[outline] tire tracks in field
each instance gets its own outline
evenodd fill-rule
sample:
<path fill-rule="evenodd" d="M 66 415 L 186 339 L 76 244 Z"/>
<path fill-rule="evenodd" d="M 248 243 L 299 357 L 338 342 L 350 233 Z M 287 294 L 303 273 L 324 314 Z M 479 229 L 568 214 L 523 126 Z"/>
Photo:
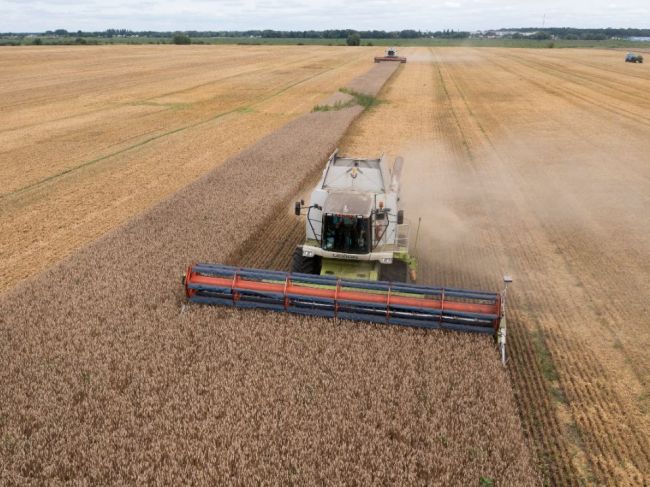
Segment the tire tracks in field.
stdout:
<path fill-rule="evenodd" d="M 96 93 L 97 89 L 96 86 L 82 88 L 79 84 L 95 82 L 95 78 L 87 78 L 75 85 L 70 86 L 69 79 L 76 76 L 78 78 L 88 72 L 88 69 L 83 70 L 81 75 L 77 69 L 60 73 L 53 84 L 47 86 L 48 90 L 54 88 L 59 96 L 63 95 L 60 100 L 64 101 L 69 100 L 75 100 L 82 96 Z M 106 85 L 112 86 L 113 88 L 126 89 L 138 86 L 143 82 L 139 79 L 126 79 L 122 73 L 103 80 Z M 53 99 L 51 95 L 48 94 L 19 101 L 12 103 L 5 104 L 0 106 L 0 111 L 9 108 L 13 108 L 28 104 L 41 104 Z M 170 80 L 175 79 L 174 71 L 168 71 L 169 74 L 163 75 L 166 71 L 161 68 L 140 70 L 136 73 L 141 76 L 155 75 L 157 80 L 165 79 Z M 174 66 L 177 70 L 185 68 L 186 72 L 192 68 L 201 67 L 200 63 L 193 62 L 191 63 L 180 63 Z M 14 96 L 23 92 L 30 92 L 29 88 L 14 92 Z M 44 89 L 42 86 L 37 89 Z"/>
<path fill-rule="evenodd" d="M 597 358 L 586 344 L 566 345 L 575 341 L 561 332 L 572 329 L 571 320 L 564 309 L 558 308 L 558 296 L 553 297 L 542 286 L 532 292 L 543 305 L 535 312 L 554 324 L 554 328 L 561 334 L 554 333 L 543 337 L 542 350 L 547 349 L 552 361 L 549 365 L 553 373 L 554 364 L 562 364 L 565 373 L 558 374 L 560 389 L 556 391 L 562 397 L 568 394 L 569 406 L 577 401 L 578 407 L 571 407 L 573 419 L 568 424 L 568 436 L 573 438 L 575 447 L 586 452 L 589 466 L 585 478 L 595 480 L 594 472 L 600 480 L 620 478 L 616 470 L 618 464 L 631 461 L 639 473 L 648 467 L 644 437 L 631 426 L 631 418 L 627 416 L 625 408 L 616 395 L 611 395 L 605 383 L 600 387 L 592 387 L 588 378 L 608 376 Z M 457 87 L 469 112 L 480 128 L 476 133 L 484 133 L 498 160 L 502 159 L 489 137 L 489 133 L 473 115 L 471 108 L 462 94 L 463 89 Z M 557 246 L 562 242 L 562 236 L 551 226 L 538 217 L 537 222 L 551 238 L 551 243 Z M 558 252 L 569 275 L 575 276 L 571 260 L 578 262 L 578 255 L 563 251 Z M 480 113 L 488 117 L 490 129 L 494 130 L 501 122 L 495 117 L 490 117 L 491 109 L 483 108 Z M 513 368 L 516 384 L 527 380 L 525 374 L 520 375 L 520 366 L 524 370 L 529 366 L 523 361 L 518 367 Z M 525 174 L 514 174 L 516 187 L 526 187 Z M 535 395 L 524 400 L 523 409 L 535 408 Z M 553 484 L 564 484 L 566 480 L 550 475 Z M 479 95 L 471 98 L 478 107 L 483 103 Z M 542 333 L 543 329 L 536 316 L 536 333 Z M 531 348 L 515 337 L 517 347 Z M 618 419 L 612 425 L 611 414 L 626 424 L 623 428 Z M 586 296 L 586 302 L 596 302 L 597 298 Z M 574 319 L 580 319 L 585 315 L 571 313 Z M 585 408 L 596 409 L 589 414 L 584 414 Z M 556 405 L 561 408 L 566 401 L 562 400 Z M 542 429 L 537 433 L 543 435 L 549 434 Z M 588 286 L 581 286 L 585 294 Z M 611 265 L 604 264 L 604 268 L 612 268 Z M 532 354 L 526 353 L 528 361 Z M 566 453 L 560 456 L 567 460 Z M 576 373 L 580 380 L 575 381 Z M 531 248 L 524 246 L 516 246 L 520 248 Z"/>
<path fill-rule="evenodd" d="M 245 108 L 252 107 L 272 99 L 284 93 L 294 87 L 318 77 L 326 73 L 342 67 L 355 61 L 357 59 L 349 60 L 290 83 L 270 93 L 254 99 L 250 102 L 239 105 L 226 111 L 220 112 L 200 121 L 195 122 L 152 136 L 132 145 L 72 167 L 51 176 L 47 177 L 6 194 L 0 196 L 0 200 L 16 196 L 58 179 L 79 170 L 122 154 L 136 150 L 153 142 L 168 136 L 209 123 L 226 116 L 240 112 Z"/>
<path fill-rule="evenodd" d="M 613 259 L 613 253 L 592 249 L 593 245 L 588 244 L 591 239 L 587 236 L 582 237 L 580 234 L 574 233 L 572 239 L 575 244 L 569 248 L 563 248 L 563 252 L 566 268 L 572 270 L 572 275 L 577 273 L 576 263 L 581 259 L 590 261 L 598 262 L 596 269 L 602 270 L 620 267 L 620 262 Z M 592 292 L 590 301 L 595 302 L 610 296 L 609 289 L 622 289 L 626 288 L 627 277 L 616 275 L 605 274 L 596 276 L 587 283 L 579 284 Z M 624 316 L 628 309 L 627 305 L 616 302 L 609 304 L 604 312 L 610 314 L 607 321 L 613 324 L 606 326 L 610 332 L 614 333 L 615 329 L 624 324 L 616 316 Z M 643 266 L 641 256 L 637 256 L 639 260 L 631 261 L 627 264 L 631 267 Z M 498 126 L 498 119 L 492 117 L 490 127 Z M 481 105 L 481 100 L 477 96 L 474 104 Z M 601 287 L 604 282 L 609 283 L 606 290 Z M 490 110 L 484 108 L 483 112 L 489 116 Z M 585 259 L 585 251 L 592 257 Z M 616 256 L 620 260 L 629 256 Z M 580 247 L 580 253 L 575 252 L 576 247 Z M 641 288 L 645 283 L 637 283 Z M 612 287 L 612 280 L 616 281 Z M 559 245 L 559 240 L 554 242 Z M 547 227 L 548 232 L 552 230 Z M 578 246 L 577 240 L 581 242 Z"/>
<path fill-rule="evenodd" d="M 141 77 L 146 76 L 155 77 L 156 81 L 161 81 L 161 75 L 165 79 L 172 80 L 177 78 L 176 72 L 183 71 L 187 77 L 191 77 L 191 72 L 197 69 L 203 73 L 205 63 L 201 61 L 189 61 L 175 64 L 173 70 L 166 69 L 162 66 L 157 68 L 137 70 L 137 78 L 125 78 L 123 71 L 113 75 L 110 79 L 101 78 L 103 83 L 111 86 L 113 90 L 117 89 L 122 90 L 142 85 Z M 60 84 L 64 87 L 62 100 L 77 99 L 81 96 L 96 93 L 95 77 L 83 79 L 81 83 L 92 83 L 89 88 L 81 89 L 79 84 L 71 85 L 68 80 L 73 77 L 80 77 L 90 70 L 86 68 L 80 76 L 78 68 L 60 74 L 57 79 L 61 80 Z M 10 104 L 0 105 L 0 111 L 25 104 L 41 103 L 53 99 L 49 94 Z M 189 87 L 165 93 L 159 96 L 168 96 L 192 90 L 198 87 L 207 86 L 219 80 L 212 80 Z M 300 55 L 296 55 L 283 66 L 290 66 L 294 64 L 299 64 L 305 61 Z M 266 68 L 255 69 L 238 73 L 244 75 L 253 74 L 266 70 Z M 236 57 L 228 59 L 234 69 L 237 63 Z M 283 67 L 270 63 L 267 67 L 277 69 Z M 127 66 L 141 68 L 140 64 L 133 62 Z M 144 100 L 150 100 L 160 97 L 156 96 Z M 29 88 L 21 91 L 30 92 Z M 230 78 L 230 75 L 221 80 Z"/>
<path fill-rule="evenodd" d="M 539 414 L 539 397 L 547 398 L 564 394 L 561 384 L 545 378 L 542 369 L 553 365 L 540 363 L 540 354 L 547 353 L 548 345 L 540 321 L 533 315 L 524 320 L 515 321 L 514 329 L 511 322 L 511 333 L 516 335 L 517 344 L 514 352 L 513 361 L 522 353 L 527 358 L 509 369 L 512 373 L 521 375 L 515 379 L 515 383 L 524 383 L 526 389 L 531 388 L 537 392 L 519 394 L 519 398 L 523 398 L 522 410 L 534 411 L 538 415 L 532 419 L 532 423 L 541 426 L 536 432 L 536 436 L 545 447 L 539 453 L 544 462 L 548 474 L 554 483 L 568 484 L 576 481 L 576 472 L 558 462 L 558 458 L 567 460 L 572 455 L 563 440 L 563 428 L 555 417 L 553 401 L 545 401 L 543 413 Z M 481 138 L 470 145 L 477 150 L 484 145 L 489 145 L 491 154 L 501 159 L 498 152 L 489 135 L 488 131 L 478 120 L 466 98 L 463 90 L 451 72 L 447 71 L 448 82 L 453 88 L 453 92 L 462 102 L 458 110 L 469 114 L 465 119 L 468 127 L 475 125 L 474 130 L 468 130 L 474 134 L 482 134 Z M 535 241 L 527 238 L 518 245 L 510 245 L 495 255 L 511 254 L 515 261 L 523 262 L 531 258 L 512 249 L 527 249 L 535 245 Z M 526 295 L 517 299 L 518 293 L 513 298 L 511 309 L 517 306 L 530 307 L 534 303 L 527 303 Z M 529 377 L 532 363 L 537 365 L 532 384 Z M 510 236 L 511 240 L 521 240 L 522 234 Z M 579 438 L 573 446 L 579 448 L 582 442 Z M 514 188 L 520 187 L 512 182 L 507 185 Z M 534 262 L 536 268 L 544 264 L 540 262 Z M 525 199 L 520 196 L 518 200 L 521 204 Z M 498 243 L 490 242 L 492 246 L 498 247 Z M 590 470 L 582 465 L 582 470 Z M 516 219 L 526 218 L 522 215 Z M 581 454 L 584 462 L 585 455 Z M 531 328 L 533 335 L 529 334 Z"/>
<path fill-rule="evenodd" d="M 617 74 L 620 80 L 622 73 L 611 70 L 600 68 L 592 64 L 571 61 L 570 65 L 563 65 L 561 61 L 555 58 L 546 56 L 544 61 L 540 55 L 534 57 L 530 56 L 528 61 L 523 57 L 517 53 L 509 53 L 509 58 L 528 65 L 533 64 L 545 68 L 547 73 L 579 86 L 588 85 L 595 88 L 588 88 L 594 91 L 599 90 L 598 94 L 609 96 L 629 104 L 642 100 L 645 102 L 650 102 L 650 98 L 642 88 L 638 88 L 622 81 L 613 80 L 602 75 L 602 72 Z M 585 67 L 593 70 L 595 73 L 587 73 L 574 68 L 574 64 L 578 67 Z M 634 77 L 645 81 L 649 81 L 642 77 Z M 614 95 L 621 95 L 620 98 Z M 607 94 L 604 90 L 608 90 Z"/>
<path fill-rule="evenodd" d="M 161 93 L 158 95 L 138 100 L 106 105 L 97 109 L 86 111 L 63 117 L 49 119 L 44 123 L 58 122 L 105 111 L 108 109 L 132 106 L 178 94 L 190 92 L 195 89 L 221 83 L 227 80 L 235 79 L 242 76 L 249 76 L 265 72 L 269 72 L 269 67 L 275 67 L 275 70 L 283 70 L 292 65 L 304 63 L 305 59 L 298 59 L 298 60 L 279 66 L 271 64 L 218 78 L 186 88 Z M 0 134 L 24 129 L 41 125 L 45 122 L 36 122 L 36 123 L 13 126 L 9 128 L 0 130 Z M 133 86 L 138 86 L 139 82 L 137 80 L 120 86 L 120 90 Z M 46 101 L 52 98 L 46 96 L 41 99 L 30 99 L 27 103 L 31 103 L 37 101 Z M 81 95 L 77 93 L 66 98 L 76 98 Z M 94 93 L 96 88 L 88 89 L 86 93 Z M 168 109 L 163 103 L 164 111 Z M 151 72 L 156 74 L 159 70 L 153 71 Z M 6 107 L 1 106 L 0 111 Z M 65 100 L 65 98 L 56 100 Z"/>
<path fill-rule="evenodd" d="M 636 74 L 632 73 L 623 73 L 614 69 L 609 69 L 601 65 L 593 63 L 586 62 L 583 60 L 572 60 L 572 63 L 585 67 L 593 69 L 598 72 L 613 73 L 615 76 L 620 77 L 624 74 L 627 78 L 632 78 L 643 81 L 649 81 L 647 76 L 640 76 Z"/>
<path fill-rule="evenodd" d="M 605 466 L 603 466 L 599 458 L 603 458 L 603 452 L 599 445 L 594 445 L 592 442 L 587 444 L 592 447 L 593 459 L 591 460 L 593 468 L 600 473 L 601 478 L 614 478 L 613 473 Z M 610 432 L 604 431 L 598 426 L 606 420 L 601 415 L 596 425 L 592 424 L 585 424 L 581 422 L 583 427 L 581 431 L 588 432 L 596 432 L 594 436 L 597 438 L 607 437 Z M 584 357 L 577 362 L 581 364 L 587 363 L 591 365 L 587 370 L 594 370 L 593 374 L 597 376 L 604 372 L 596 362 L 595 356 L 592 354 L 590 358 Z M 605 410 L 609 404 L 610 398 L 601 398 L 601 400 L 596 400 Z M 567 354 L 555 352 L 554 361 L 564 360 L 562 357 Z M 556 308 L 556 304 L 550 300 L 545 305 L 545 309 L 551 309 Z M 565 383 L 563 389 L 572 390 L 569 384 Z M 584 433 L 577 443 L 584 444 Z M 494 124 L 498 124 L 498 120 L 491 120 L 490 127 Z M 564 326 L 564 329 L 570 329 L 570 323 L 567 322 Z M 624 441 L 621 441 L 622 451 L 625 451 Z M 553 231 L 547 227 L 546 232 L 553 234 Z M 587 371 L 583 377 L 589 377 L 591 374 Z M 574 350 L 569 357 L 575 357 L 576 353 Z M 557 316 L 562 316 L 562 311 L 558 310 Z M 628 452 L 627 458 L 634 458 Z M 543 293 L 543 288 L 538 291 Z M 525 181 L 520 179 L 522 183 Z M 576 421 L 580 421 L 579 417 Z M 614 457 L 617 455 L 609 455 Z M 552 318 L 555 318 L 552 314 Z"/>
<path fill-rule="evenodd" d="M 596 73 L 592 74 L 574 69 L 570 66 L 563 65 L 556 60 L 551 58 L 545 60 L 540 56 L 527 58 L 515 53 L 509 53 L 508 59 L 548 76 L 563 80 L 575 86 L 596 94 L 600 98 L 607 97 L 626 104 L 635 104 L 640 101 L 649 102 L 650 98 L 644 90 L 628 83 L 612 80 L 601 75 L 593 65 L 578 63 L 579 66 L 593 68 Z M 620 77 L 622 73 L 611 70 L 602 70 L 606 72 L 617 73 Z M 634 77 L 638 79 L 645 80 L 645 78 Z"/>
<path fill-rule="evenodd" d="M 650 126 L 650 119 L 639 115 L 635 112 L 621 108 L 608 102 L 600 101 L 596 101 L 595 97 L 589 96 L 567 86 L 562 86 L 562 88 L 553 88 L 553 83 L 544 83 L 530 77 L 517 72 L 509 65 L 495 61 L 493 56 L 491 61 L 505 71 L 517 76 L 521 76 L 525 78 L 527 82 L 547 93 L 565 100 L 574 105 L 579 107 L 590 106 L 601 111 L 619 116 L 637 124 L 646 126 Z M 563 80 L 572 85 L 577 86 L 581 86 L 571 80 L 536 67 L 534 63 L 529 63 L 520 59 L 514 59 L 519 65 L 542 74 L 550 78 Z M 590 88 L 582 86 L 586 90 L 593 92 Z"/>
<path fill-rule="evenodd" d="M 540 334 L 541 327 L 536 319 L 532 322 L 519 313 L 511 311 L 510 324 L 510 336 L 513 344 L 510 348 L 511 362 L 509 369 L 513 381 L 521 419 L 528 436 L 532 441 L 543 472 L 552 483 L 558 485 L 578 485 L 578 476 L 570 459 L 570 448 L 561 432 L 562 428 L 557 418 L 551 401 L 552 391 L 550 384 L 544 379 L 539 360 L 529 329 L 537 330 Z M 445 97 L 438 102 L 443 105 L 437 110 L 439 127 L 448 127 L 444 113 L 451 112 L 458 127 L 455 131 L 443 130 L 446 139 L 452 141 L 452 147 L 456 148 L 456 159 L 462 160 L 466 158 L 473 161 L 480 157 L 474 151 L 483 144 L 487 144 L 495 155 L 496 150 L 485 128 L 480 124 L 464 94 L 437 55 L 436 66 L 441 90 Z M 497 261 L 500 255 L 508 255 L 508 250 L 498 248 L 502 245 L 489 236 L 486 239 L 492 253 L 492 259 Z M 510 309 L 515 310 L 520 306 L 524 307 L 531 306 L 515 292 L 511 297 Z M 519 245 L 510 246 L 517 249 L 529 248 L 531 242 L 522 240 Z M 469 133 L 479 136 L 479 140 L 470 140 L 464 133 Z M 484 199 L 481 206 L 488 208 L 495 203 Z M 516 234 L 508 238 L 519 240 L 526 235 Z M 459 99 L 462 105 L 458 107 L 450 93 Z M 527 257 L 516 255 L 513 257 L 525 261 Z M 463 269 L 467 266 L 459 262 L 457 269 Z M 463 147 L 463 151 L 457 152 L 458 147 Z M 461 121 L 460 112 L 465 114 Z M 463 139 L 460 143 L 453 139 Z"/>
<path fill-rule="evenodd" d="M 567 104 L 583 110 L 595 118 L 602 120 L 603 116 L 601 108 L 596 100 L 590 100 L 585 104 L 578 98 L 567 94 L 559 90 L 545 89 L 546 85 L 534 79 L 538 76 L 535 75 L 541 71 L 535 71 L 521 64 L 522 71 L 514 70 L 511 65 L 505 65 L 495 60 L 493 53 L 488 54 L 491 63 L 499 67 L 505 73 L 515 78 L 519 79 L 536 87 L 548 95 Z M 637 164 L 635 168 L 639 172 L 638 177 L 650 180 L 645 173 L 646 166 L 645 161 L 641 164 Z M 594 148 L 600 149 L 605 154 L 609 148 L 607 144 L 601 143 L 599 139 L 595 139 L 592 143 Z M 648 130 L 633 124 L 627 124 L 625 129 L 645 132 Z M 474 103 L 484 103 L 479 98 Z M 571 130 L 576 130 L 580 127 L 571 127 Z M 535 105 L 531 105 L 532 110 Z"/>

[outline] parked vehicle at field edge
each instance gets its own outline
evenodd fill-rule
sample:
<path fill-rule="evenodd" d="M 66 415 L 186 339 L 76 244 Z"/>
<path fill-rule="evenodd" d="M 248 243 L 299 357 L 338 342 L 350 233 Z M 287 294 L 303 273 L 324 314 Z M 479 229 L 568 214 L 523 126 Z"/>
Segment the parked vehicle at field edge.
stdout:
<path fill-rule="evenodd" d="M 625 59 L 625 62 L 636 63 L 643 63 L 643 56 L 639 54 L 635 54 L 631 52 L 628 52 Z"/>

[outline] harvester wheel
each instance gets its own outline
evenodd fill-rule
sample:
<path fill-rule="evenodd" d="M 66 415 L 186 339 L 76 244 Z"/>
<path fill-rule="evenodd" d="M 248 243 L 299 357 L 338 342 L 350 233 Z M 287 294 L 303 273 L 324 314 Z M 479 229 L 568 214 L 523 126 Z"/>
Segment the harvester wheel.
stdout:
<path fill-rule="evenodd" d="M 407 263 L 401 260 L 394 260 L 392 264 L 385 264 L 381 265 L 380 270 L 380 280 L 384 281 L 397 282 L 407 282 L 408 278 L 408 267 Z"/>
<path fill-rule="evenodd" d="M 317 257 L 304 257 L 302 251 L 302 246 L 297 246 L 294 250 L 293 256 L 292 267 L 291 271 L 296 273 L 313 274 L 320 274 L 320 259 Z"/>

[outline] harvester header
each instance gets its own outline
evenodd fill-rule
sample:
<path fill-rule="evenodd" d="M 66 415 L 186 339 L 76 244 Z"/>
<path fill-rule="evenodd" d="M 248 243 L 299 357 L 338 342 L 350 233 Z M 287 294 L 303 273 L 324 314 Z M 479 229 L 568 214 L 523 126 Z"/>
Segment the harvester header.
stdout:
<path fill-rule="evenodd" d="M 258 308 L 307 315 L 434 329 L 480 333 L 493 335 L 498 332 L 502 317 L 503 297 L 498 293 L 494 293 L 400 283 L 362 281 L 325 276 L 207 264 L 194 264 L 189 267 L 185 279 L 186 296 L 190 301 L 207 304 L 215 304 L 245 308 Z"/>

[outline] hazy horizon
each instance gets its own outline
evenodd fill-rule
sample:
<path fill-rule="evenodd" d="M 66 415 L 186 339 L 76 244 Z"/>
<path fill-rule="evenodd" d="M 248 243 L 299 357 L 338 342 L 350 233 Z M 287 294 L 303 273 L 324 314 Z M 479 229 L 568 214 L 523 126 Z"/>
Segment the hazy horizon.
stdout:
<path fill-rule="evenodd" d="M 392 0 L 360 0 L 351 4 L 342 0 L 318 1 L 292 0 L 223 0 L 219 1 L 193 0 L 182 2 L 171 2 L 164 0 L 147 0 L 135 5 L 123 0 L 109 2 L 101 0 L 0 0 L 0 32 L 43 32 L 48 30 L 65 29 L 69 31 L 102 31 L 108 29 L 127 29 L 137 31 L 215 30 L 234 31 L 263 29 L 286 30 L 324 30 L 329 29 L 382 30 L 391 31 L 407 29 L 430 31 L 449 29 L 468 31 L 523 27 L 626 28 L 649 28 L 650 4 L 646 1 L 579 0 L 570 3 L 554 0 L 543 2 L 524 0 L 516 3 L 499 0 L 411 0 L 407 2 Z"/>

